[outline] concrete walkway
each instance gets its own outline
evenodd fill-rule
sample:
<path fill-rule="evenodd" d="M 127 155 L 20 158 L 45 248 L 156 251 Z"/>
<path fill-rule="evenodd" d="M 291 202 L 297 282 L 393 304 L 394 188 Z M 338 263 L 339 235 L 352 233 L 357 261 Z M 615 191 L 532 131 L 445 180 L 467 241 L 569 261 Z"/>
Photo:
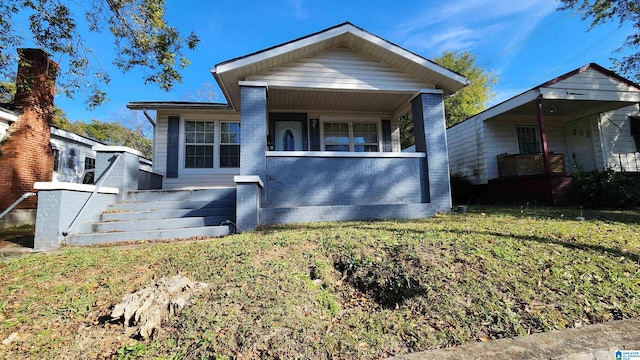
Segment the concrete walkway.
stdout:
<path fill-rule="evenodd" d="M 640 350 L 640 319 L 629 319 L 591 325 L 576 329 L 569 329 L 537 334 L 510 339 L 503 339 L 485 342 L 480 342 L 452 348 L 438 349 L 393 357 L 390 359 L 397 360 L 442 359 L 557 359 L 584 360 L 616 360 L 615 354 L 617 350 Z"/>

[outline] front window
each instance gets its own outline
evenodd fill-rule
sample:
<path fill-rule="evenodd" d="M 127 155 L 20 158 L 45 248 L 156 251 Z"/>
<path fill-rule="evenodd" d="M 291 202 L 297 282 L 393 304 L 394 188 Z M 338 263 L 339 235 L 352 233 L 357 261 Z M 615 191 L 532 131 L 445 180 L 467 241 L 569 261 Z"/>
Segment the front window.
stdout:
<path fill-rule="evenodd" d="M 238 168 L 240 163 L 240 124 L 231 122 L 221 122 L 220 160 L 220 168 Z"/>
<path fill-rule="evenodd" d="M 325 151 L 350 151 L 349 145 L 350 143 L 350 138 L 349 134 L 348 123 L 324 123 L 324 135 Z"/>
<path fill-rule="evenodd" d="M 214 164 L 214 122 L 202 121 L 185 121 L 185 168 L 213 168 Z"/>
<path fill-rule="evenodd" d="M 210 121 L 200 121 L 186 120 L 184 123 L 184 137 L 185 141 L 184 156 L 184 168 L 191 169 L 236 168 L 240 167 L 240 122 Z"/>
<path fill-rule="evenodd" d="M 374 122 L 360 122 L 351 121 L 347 122 L 323 122 L 324 131 L 323 138 L 325 151 L 340 151 L 363 152 L 379 152 L 379 141 L 378 124 Z"/>
<path fill-rule="evenodd" d="M 537 126 L 518 126 L 516 127 L 519 150 L 519 154 L 535 154 L 540 152 L 540 144 Z"/>

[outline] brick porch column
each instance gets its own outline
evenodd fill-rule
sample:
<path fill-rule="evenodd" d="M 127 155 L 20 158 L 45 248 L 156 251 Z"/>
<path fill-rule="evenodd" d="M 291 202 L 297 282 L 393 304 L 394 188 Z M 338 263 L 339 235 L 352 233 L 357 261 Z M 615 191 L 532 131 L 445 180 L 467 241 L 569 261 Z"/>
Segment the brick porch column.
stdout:
<path fill-rule="evenodd" d="M 411 102 L 412 107 L 416 152 L 426 152 L 426 158 L 428 175 L 424 185 L 428 190 L 429 197 L 426 201 L 432 203 L 436 212 L 450 212 L 452 205 L 447 142 L 442 90 L 435 89 L 432 91 L 424 92 L 415 97 Z"/>
<path fill-rule="evenodd" d="M 265 83 L 245 81 L 240 81 L 241 97 L 241 134 L 240 167 L 241 180 L 251 177 L 254 181 L 250 184 L 243 180 L 236 183 L 238 187 L 236 209 L 237 229 L 241 231 L 253 230 L 260 224 L 259 215 L 261 200 L 264 195 L 263 187 L 255 184 L 262 183 L 266 180 L 266 150 L 267 144 L 266 140 L 267 118 L 267 87 Z"/>

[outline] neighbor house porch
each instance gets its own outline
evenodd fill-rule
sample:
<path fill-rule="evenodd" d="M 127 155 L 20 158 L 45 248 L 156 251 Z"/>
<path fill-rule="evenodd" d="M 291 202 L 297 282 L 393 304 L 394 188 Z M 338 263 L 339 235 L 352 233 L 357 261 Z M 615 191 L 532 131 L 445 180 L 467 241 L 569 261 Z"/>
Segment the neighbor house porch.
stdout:
<path fill-rule="evenodd" d="M 620 171 L 637 171 L 640 158 L 637 147 L 636 136 L 640 141 L 640 134 L 634 135 L 631 125 L 634 116 L 638 114 L 638 102 L 640 98 L 640 87 L 635 84 L 596 64 L 589 64 L 527 91 L 489 109 L 447 130 L 453 172 L 463 176 L 479 186 L 484 187 L 489 201 L 510 201 L 555 204 L 566 201 L 571 187 L 572 174 L 579 170 L 585 172 L 610 168 Z"/>

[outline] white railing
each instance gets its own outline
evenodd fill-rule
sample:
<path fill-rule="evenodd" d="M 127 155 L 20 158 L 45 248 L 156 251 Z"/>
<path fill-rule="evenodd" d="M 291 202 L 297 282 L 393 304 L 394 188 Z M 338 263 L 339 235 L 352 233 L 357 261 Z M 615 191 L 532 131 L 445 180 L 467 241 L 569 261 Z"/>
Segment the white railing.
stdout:
<path fill-rule="evenodd" d="M 616 162 L 612 163 L 608 164 L 613 167 L 614 170 L 622 172 L 640 172 L 640 152 L 630 152 L 628 153 L 622 153 L 614 154 L 614 158 L 612 160 Z"/>

